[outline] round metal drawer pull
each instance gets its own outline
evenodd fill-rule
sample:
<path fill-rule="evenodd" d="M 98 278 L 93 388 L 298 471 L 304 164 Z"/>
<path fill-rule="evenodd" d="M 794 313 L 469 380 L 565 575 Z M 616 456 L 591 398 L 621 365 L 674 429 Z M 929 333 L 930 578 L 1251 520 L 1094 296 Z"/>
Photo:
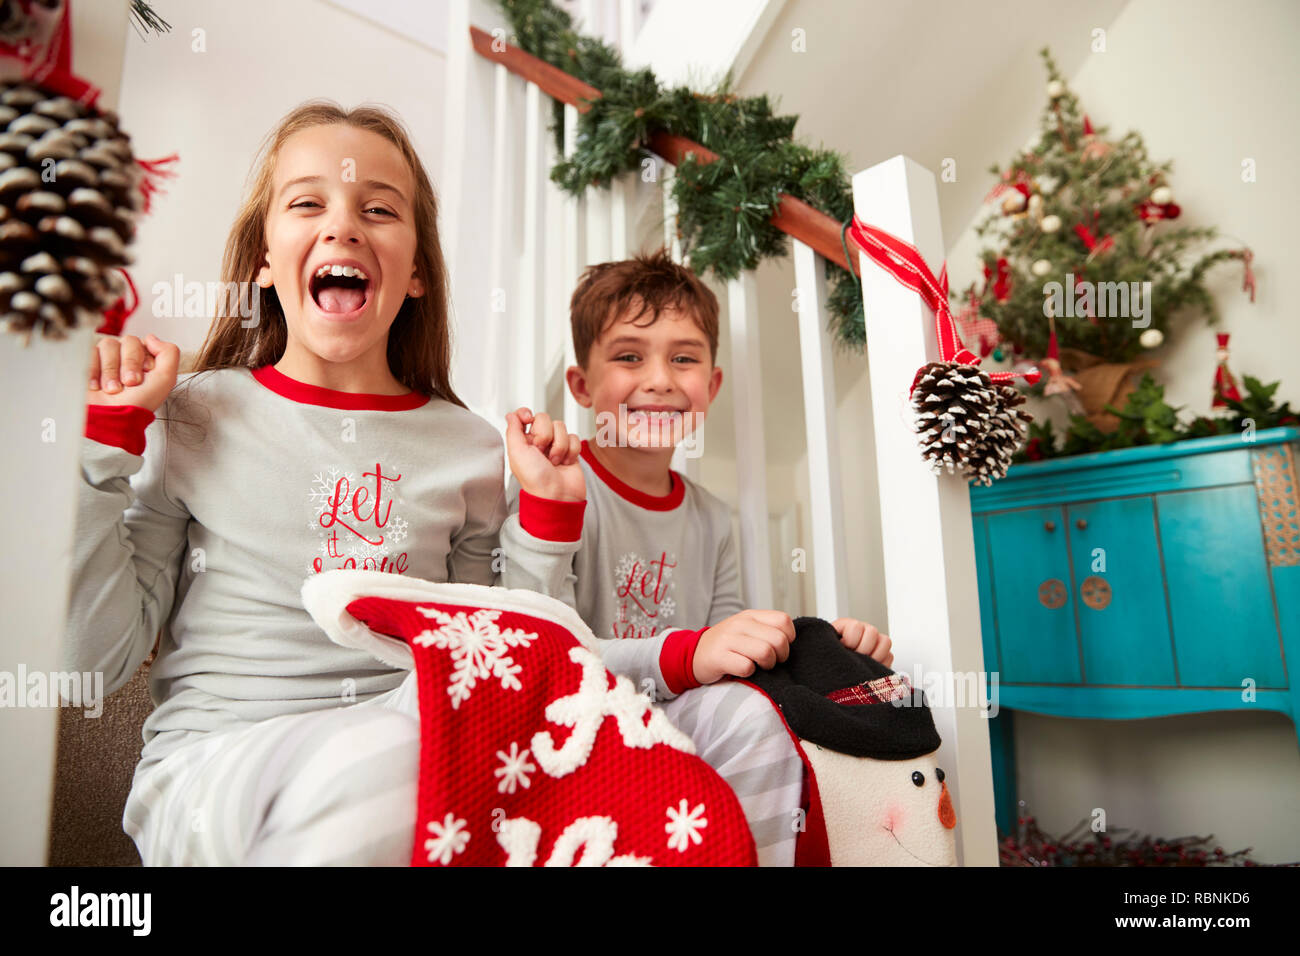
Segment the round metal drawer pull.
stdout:
<path fill-rule="evenodd" d="M 1067 599 L 1067 587 L 1061 579 L 1047 579 L 1042 582 L 1038 589 L 1038 596 L 1041 604 L 1050 609 L 1055 609 L 1063 606 Z"/>
<path fill-rule="evenodd" d="M 1076 523 L 1076 527 L 1080 530 L 1085 530 L 1087 527 L 1087 523 L 1086 519 L 1079 518 Z"/>
<path fill-rule="evenodd" d="M 1055 529 L 1055 522 L 1050 520 L 1046 520 L 1044 524 L 1045 530 L 1052 533 Z"/>
<path fill-rule="evenodd" d="M 1093 575 L 1085 578 L 1081 585 L 1081 598 L 1087 607 L 1097 610 L 1105 609 L 1111 602 L 1112 596 L 1111 587 L 1103 577 Z"/>

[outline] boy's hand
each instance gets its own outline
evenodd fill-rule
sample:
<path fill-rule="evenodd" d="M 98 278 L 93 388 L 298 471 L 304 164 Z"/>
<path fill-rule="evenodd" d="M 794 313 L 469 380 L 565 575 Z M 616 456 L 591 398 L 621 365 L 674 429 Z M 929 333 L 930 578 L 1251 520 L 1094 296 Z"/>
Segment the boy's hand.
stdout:
<path fill-rule="evenodd" d="M 894 657 L 891 648 L 891 639 L 872 625 L 851 618 L 840 618 L 832 622 L 832 627 L 840 634 L 841 642 L 847 647 L 859 653 L 867 655 L 887 667 L 891 667 Z"/>
<path fill-rule="evenodd" d="M 795 638 L 794 624 L 789 615 L 781 611 L 748 609 L 727 618 L 706 630 L 697 644 L 692 665 L 695 679 L 702 684 L 711 684 L 728 675 L 748 678 L 758 666 L 768 670 L 789 657 L 790 642 Z"/>
<path fill-rule="evenodd" d="M 535 414 L 525 406 L 506 415 L 507 426 L 506 441 L 511 471 L 523 490 L 538 497 L 563 501 L 582 501 L 586 500 L 585 481 L 579 459 L 582 443 L 577 435 L 569 435 L 562 421 L 554 421 L 545 413 Z M 531 425 L 527 435 L 524 429 Z"/>
<path fill-rule="evenodd" d="M 88 405 L 133 405 L 157 412 L 177 382 L 179 349 L 175 344 L 164 342 L 151 333 L 143 341 L 134 335 L 101 336 L 96 344 L 90 367 L 86 401 Z"/>

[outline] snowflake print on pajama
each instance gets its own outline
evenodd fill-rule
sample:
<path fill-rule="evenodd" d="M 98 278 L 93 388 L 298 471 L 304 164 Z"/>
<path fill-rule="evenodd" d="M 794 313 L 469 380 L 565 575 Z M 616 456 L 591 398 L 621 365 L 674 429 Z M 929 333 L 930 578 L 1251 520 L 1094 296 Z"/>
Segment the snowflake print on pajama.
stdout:
<path fill-rule="evenodd" d="M 308 499 L 314 512 L 307 525 L 321 536 L 319 553 L 312 559 L 311 568 L 314 573 L 337 568 L 382 571 L 403 574 L 408 567 L 408 552 L 401 549 L 408 536 L 409 524 L 401 515 L 392 513 L 401 476 L 377 462 L 362 473 L 360 481 L 353 472 L 331 467 L 315 473 Z"/>

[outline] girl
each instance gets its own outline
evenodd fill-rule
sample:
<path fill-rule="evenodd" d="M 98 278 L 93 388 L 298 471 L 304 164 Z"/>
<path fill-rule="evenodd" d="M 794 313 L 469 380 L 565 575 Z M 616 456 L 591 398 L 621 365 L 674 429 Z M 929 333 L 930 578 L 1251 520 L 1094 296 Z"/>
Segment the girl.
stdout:
<path fill-rule="evenodd" d="M 419 729 L 412 679 L 362 653 L 330 643 L 300 604 L 303 577 L 342 566 L 559 593 L 570 573 L 584 497 L 577 438 L 524 408 L 506 417 L 511 471 L 534 500 L 531 513 L 506 519 L 500 435 L 467 409 L 451 388 L 447 293 L 434 190 L 399 120 L 382 110 L 312 102 L 295 110 L 267 137 L 252 185 L 227 240 L 222 271 L 227 292 L 191 373 L 177 386 L 178 348 L 153 336 L 101 339 L 91 369 L 67 642 L 68 667 L 103 672 L 110 693 L 130 679 L 160 635 L 149 681 L 154 703 L 123 821 L 145 864 L 406 864 L 413 849 Z"/>

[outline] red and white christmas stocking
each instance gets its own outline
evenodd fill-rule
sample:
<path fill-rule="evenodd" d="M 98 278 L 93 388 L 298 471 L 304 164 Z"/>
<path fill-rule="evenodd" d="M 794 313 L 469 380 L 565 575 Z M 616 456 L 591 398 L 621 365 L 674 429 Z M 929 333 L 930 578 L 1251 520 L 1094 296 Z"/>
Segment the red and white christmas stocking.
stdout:
<path fill-rule="evenodd" d="M 715 771 L 693 754 L 693 745 L 628 679 L 612 675 L 599 661 L 597 640 L 568 605 L 534 592 L 465 584 L 439 584 L 372 571 L 336 570 L 309 577 L 303 588 L 304 605 L 335 643 L 367 650 L 382 661 L 417 671 L 421 733 L 416 841 L 411 865 L 709 865 L 756 865 L 756 848 L 736 796 Z"/>

